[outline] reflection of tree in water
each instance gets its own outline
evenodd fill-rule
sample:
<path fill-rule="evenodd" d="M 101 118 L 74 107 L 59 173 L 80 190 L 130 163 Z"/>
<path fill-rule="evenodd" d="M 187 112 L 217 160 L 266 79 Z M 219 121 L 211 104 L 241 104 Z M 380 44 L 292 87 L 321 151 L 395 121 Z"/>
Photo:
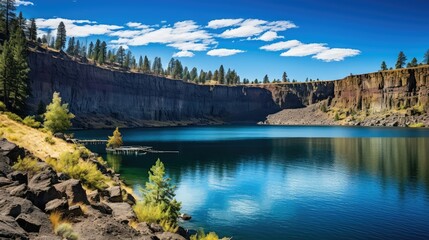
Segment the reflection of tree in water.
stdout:
<path fill-rule="evenodd" d="M 122 160 L 122 156 L 120 155 L 115 154 L 107 153 L 106 158 L 106 160 L 109 166 L 117 173 L 119 173 L 121 165 Z"/>

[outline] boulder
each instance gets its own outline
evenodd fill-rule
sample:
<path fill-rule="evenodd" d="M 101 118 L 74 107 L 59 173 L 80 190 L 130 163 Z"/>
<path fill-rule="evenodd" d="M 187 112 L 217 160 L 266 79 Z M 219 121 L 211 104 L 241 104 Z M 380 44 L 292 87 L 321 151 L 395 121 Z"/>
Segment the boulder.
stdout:
<path fill-rule="evenodd" d="M 94 164 L 95 164 L 97 168 L 101 173 L 106 174 L 108 172 L 106 167 L 96 159 L 90 159 L 89 161 Z"/>
<path fill-rule="evenodd" d="M 150 225 L 150 229 L 155 233 L 159 232 L 163 232 L 163 230 L 162 226 L 159 226 L 161 225 L 155 223 L 151 223 Z"/>
<path fill-rule="evenodd" d="M 82 186 L 80 181 L 75 179 L 71 179 L 58 184 L 54 186 L 56 190 L 66 195 L 67 195 L 68 199 L 73 203 L 77 203 L 81 202 L 85 204 L 89 204 L 86 193 Z"/>
<path fill-rule="evenodd" d="M 55 172 L 50 168 L 37 174 L 32 177 L 28 184 L 30 189 L 35 190 L 45 190 L 50 187 L 54 184 L 58 183 L 58 178 Z"/>
<path fill-rule="evenodd" d="M 122 194 L 120 186 L 113 186 L 107 189 L 108 193 L 108 201 L 111 202 L 121 202 L 123 201 L 122 196 Z"/>
<path fill-rule="evenodd" d="M 167 232 L 162 232 L 164 233 L 159 233 L 155 235 L 161 240 L 185 240 L 187 239 L 182 236 L 178 234 Z"/>
<path fill-rule="evenodd" d="M 138 223 L 136 227 L 134 228 L 142 234 L 145 235 L 149 235 L 154 233 L 155 232 L 151 229 L 149 224 L 145 222 L 142 222 Z"/>
<path fill-rule="evenodd" d="M 18 181 L 21 184 L 27 184 L 28 182 L 28 174 L 20 171 L 15 171 L 9 174 L 8 173 L 8 178 L 14 181 Z"/>
<path fill-rule="evenodd" d="M 21 228 L 28 232 L 39 232 L 41 227 L 41 222 L 37 220 L 39 219 L 33 217 L 28 214 L 20 214 L 15 220 Z"/>
<path fill-rule="evenodd" d="M 100 195 L 98 191 L 99 190 L 95 190 L 93 191 L 88 194 L 87 195 L 89 201 L 94 202 L 100 202 Z"/>
<path fill-rule="evenodd" d="M 53 136 L 60 139 L 65 140 L 66 140 L 66 138 L 64 134 L 65 133 L 54 133 Z"/>
<path fill-rule="evenodd" d="M 0 215 L 0 239 L 20 239 L 25 240 L 29 239 L 28 235 L 17 223 L 12 217 Z"/>
<path fill-rule="evenodd" d="M 7 186 L 7 185 L 11 185 L 13 182 L 13 181 L 9 179 L 4 177 L 0 177 L 0 187 Z"/>
<path fill-rule="evenodd" d="M 127 193 L 126 202 L 131 205 L 135 205 L 136 204 L 136 200 L 132 194 Z"/>
<path fill-rule="evenodd" d="M 46 169 L 46 170 L 37 174 L 30 179 L 28 186 L 29 189 L 26 197 L 31 201 L 38 207 L 41 209 L 45 209 L 45 204 L 55 199 L 60 199 L 66 196 L 65 194 L 57 190 L 52 184 L 58 183 L 58 179 L 56 173 L 51 169 Z"/>
<path fill-rule="evenodd" d="M 24 158 L 25 157 L 25 153 L 24 149 L 19 147 L 15 144 L 10 142 L 3 138 L 1 139 L 0 140 L 0 155 L 7 157 L 6 160 L 6 161 L 9 165 L 13 165 L 18 159 L 18 157 Z"/>
<path fill-rule="evenodd" d="M 67 174 L 63 173 L 57 173 L 58 180 L 61 181 L 66 181 L 70 179 L 71 179 Z"/>
<path fill-rule="evenodd" d="M 131 220 L 136 220 L 136 217 L 134 212 L 129 204 L 127 203 L 121 202 L 123 203 L 110 203 L 106 204 L 112 209 L 112 214 L 116 220 L 117 219 L 120 222 L 126 224 Z"/>
<path fill-rule="evenodd" d="M 26 184 L 22 184 L 20 185 L 8 188 L 8 191 L 11 196 L 19 197 L 24 198 L 27 194 L 27 186 Z"/>
<path fill-rule="evenodd" d="M 183 220 L 187 221 L 191 219 L 192 218 L 189 214 L 183 213 L 179 215 L 179 219 L 180 218 Z"/>
<path fill-rule="evenodd" d="M 0 215 L 10 216 L 14 218 L 15 218 L 22 213 L 28 213 L 40 211 L 40 210 L 33 205 L 29 200 L 17 197 L 8 197 L 0 200 Z"/>
<path fill-rule="evenodd" d="M 10 166 L 9 163 L 9 159 L 6 157 L 2 155 L 0 155 L 0 177 L 6 177 L 6 175 L 12 171 Z"/>
<path fill-rule="evenodd" d="M 110 214 L 108 215 L 112 214 L 112 208 L 110 208 L 107 204 L 103 203 L 94 203 L 96 204 L 91 204 L 91 207 L 99 211 L 104 214 Z"/>
<path fill-rule="evenodd" d="M 55 211 L 62 212 L 66 212 L 64 211 L 68 210 L 68 201 L 64 198 L 60 199 L 55 199 L 51 201 L 48 202 L 45 207 L 45 212 L 50 213 Z"/>
<path fill-rule="evenodd" d="M 70 217 L 76 217 L 85 215 L 85 214 L 80 206 L 81 205 L 72 205 L 74 206 L 70 206 L 67 212 L 67 216 Z"/>

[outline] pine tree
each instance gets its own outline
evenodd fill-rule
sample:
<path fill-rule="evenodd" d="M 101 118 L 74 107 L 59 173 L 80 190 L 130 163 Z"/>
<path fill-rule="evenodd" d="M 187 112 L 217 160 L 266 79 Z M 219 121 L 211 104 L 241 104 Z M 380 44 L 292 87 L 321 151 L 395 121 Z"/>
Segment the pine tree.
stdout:
<path fill-rule="evenodd" d="M 219 69 L 218 76 L 218 83 L 220 84 L 224 84 L 225 82 L 225 74 L 223 65 L 221 65 Z"/>
<path fill-rule="evenodd" d="M 94 52 L 92 57 L 94 61 L 98 61 L 99 56 L 101 48 L 101 42 L 98 38 L 97 40 L 94 47 Z"/>
<path fill-rule="evenodd" d="M 80 54 L 81 52 L 81 47 L 80 42 L 81 41 L 77 40 L 73 50 L 73 56 L 77 56 L 76 57 L 82 54 Z"/>
<path fill-rule="evenodd" d="M 405 55 L 401 50 L 400 53 L 399 53 L 397 61 L 395 65 L 396 69 L 404 68 L 403 67 L 407 59 Z"/>
<path fill-rule="evenodd" d="M 204 85 L 205 81 L 206 74 L 201 68 L 198 81 L 199 83 L 203 83 Z"/>
<path fill-rule="evenodd" d="M 198 74 L 197 69 L 195 66 L 194 69 L 193 67 L 190 73 L 190 81 L 196 82 L 198 78 Z"/>
<path fill-rule="evenodd" d="M 283 72 L 282 78 L 282 82 L 284 83 L 288 82 L 287 76 L 286 72 Z"/>
<path fill-rule="evenodd" d="M 418 66 L 418 62 L 416 58 L 414 57 L 410 63 L 408 63 L 407 67 L 417 67 Z"/>
<path fill-rule="evenodd" d="M 60 50 L 64 48 L 65 47 L 66 39 L 66 30 L 65 26 L 63 22 L 60 22 L 60 23 L 57 29 L 57 35 L 55 44 L 55 48 L 58 50 Z"/>
<path fill-rule="evenodd" d="M 424 62 L 422 63 L 426 64 L 429 64 L 429 48 L 424 55 Z"/>
<path fill-rule="evenodd" d="M 124 67 L 128 69 L 130 66 L 131 61 L 132 57 L 132 55 L 131 51 L 128 50 L 128 51 L 125 57 L 124 62 Z"/>
<path fill-rule="evenodd" d="M 213 76 L 213 78 L 212 78 L 214 81 L 218 81 L 218 77 L 219 79 L 218 74 L 218 70 L 215 70 Z"/>
<path fill-rule="evenodd" d="M 388 69 L 386 64 L 385 61 L 382 61 L 381 66 L 381 70 L 384 71 Z"/>
<path fill-rule="evenodd" d="M 48 44 L 48 40 L 46 35 L 43 35 L 42 38 L 42 43 L 44 44 Z"/>
<path fill-rule="evenodd" d="M 143 191 L 143 195 L 144 203 L 148 205 L 162 206 L 164 211 L 169 213 L 170 222 L 176 223 L 181 207 L 181 203 L 174 199 L 175 195 L 176 186 L 170 184 L 171 179 L 165 177 L 165 168 L 163 163 L 158 159 L 155 165 L 150 168 L 149 175 L 149 181 L 147 182 Z"/>
<path fill-rule="evenodd" d="M 263 79 L 263 83 L 269 83 L 270 82 L 268 76 L 269 75 L 265 75 Z"/>
<path fill-rule="evenodd" d="M 231 71 L 232 70 L 228 69 L 226 75 L 225 76 L 226 84 L 229 85 L 232 83 L 231 76 Z"/>
<path fill-rule="evenodd" d="M 3 46 L 3 51 L 0 60 L 0 81 L 2 86 L 1 92 L 3 100 L 3 102 L 6 106 L 7 109 L 11 109 L 10 96 L 11 88 L 15 74 L 15 66 L 13 56 L 12 48 L 9 43 L 6 39 Z"/>
<path fill-rule="evenodd" d="M 167 71 L 167 75 L 173 76 L 174 67 L 176 66 L 174 66 L 175 62 L 175 59 L 173 58 L 171 58 L 169 63 L 168 64 Z"/>
<path fill-rule="evenodd" d="M 116 56 L 116 62 L 122 67 L 124 67 L 125 55 L 125 50 L 121 45 L 118 49 Z"/>
<path fill-rule="evenodd" d="M 190 77 L 189 71 L 188 68 L 189 67 L 185 67 L 183 71 L 183 75 L 182 73 L 183 77 L 184 82 L 185 81 L 189 81 Z"/>
<path fill-rule="evenodd" d="M 0 3 L 0 10 L 2 18 L 3 25 L 2 27 L 5 33 L 5 39 L 9 39 L 10 35 L 11 26 L 11 22 L 16 18 L 16 14 L 15 13 L 16 7 L 15 0 L 1 0 Z"/>
<path fill-rule="evenodd" d="M 178 79 L 182 79 L 183 67 L 180 61 L 181 60 L 176 59 L 174 65 L 173 74 L 173 78 Z"/>
<path fill-rule="evenodd" d="M 109 136 L 109 139 L 107 145 L 108 148 L 117 148 L 123 145 L 123 142 L 121 134 L 118 127 L 117 126 L 114 132 L 113 131 L 113 136 Z"/>
<path fill-rule="evenodd" d="M 94 46 L 93 42 L 90 42 L 88 52 L 88 58 L 92 59 L 94 56 Z"/>
<path fill-rule="evenodd" d="M 144 73 L 149 73 L 150 71 L 150 63 L 147 56 L 145 56 L 144 59 L 143 63 L 142 70 Z"/>
<path fill-rule="evenodd" d="M 70 128 L 72 124 L 70 120 L 74 118 L 73 114 L 69 112 L 68 105 L 67 103 L 61 104 L 61 98 L 59 92 L 54 92 L 52 102 L 47 106 L 46 111 L 44 115 L 44 127 L 53 133 L 61 132 L 66 130 Z"/>
<path fill-rule="evenodd" d="M 143 67 L 143 57 L 140 55 L 139 59 L 138 68 L 139 71 L 142 71 Z M 155 61 L 154 64 L 155 66 Z M 154 69 L 153 71 L 155 71 Z"/>
<path fill-rule="evenodd" d="M 29 34 L 29 39 L 32 41 L 36 41 L 37 37 L 37 29 L 36 22 L 34 18 L 33 17 L 30 21 Z"/>
<path fill-rule="evenodd" d="M 208 81 L 211 80 L 213 78 L 213 74 L 212 71 L 209 70 L 206 76 L 206 79 L 204 79 Z"/>
<path fill-rule="evenodd" d="M 66 50 L 66 53 L 72 56 L 74 55 L 75 42 L 75 38 L 73 37 L 71 37 L 68 42 L 68 46 Z"/>
<path fill-rule="evenodd" d="M 55 48 L 55 45 L 56 41 L 54 37 L 51 37 L 51 41 L 49 45 L 50 48 Z"/>
<path fill-rule="evenodd" d="M 99 50 L 98 57 L 97 59 L 98 63 L 103 64 L 106 62 L 107 49 L 107 45 L 105 41 L 103 41 L 100 45 Z"/>

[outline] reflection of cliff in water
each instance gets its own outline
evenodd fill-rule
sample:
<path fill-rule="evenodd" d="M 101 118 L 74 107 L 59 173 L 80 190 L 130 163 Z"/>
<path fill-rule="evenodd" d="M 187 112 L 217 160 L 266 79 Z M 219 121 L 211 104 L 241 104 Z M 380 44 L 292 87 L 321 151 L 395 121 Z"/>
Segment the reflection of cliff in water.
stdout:
<path fill-rule="evenodd" d="M 106 153 L 106 160 L 109 166 L 117 173 L 121 172 L 120 171 L 122 159 L 122 157 L 121 155 L 113 154 L 108 153 L 107 155 Z"/>
<path fill-rule="evenodd" d="M 390 180 L 396 181 L 399 186 L 401 193 L 406 186 L 411 187 L 415 187 L 419 184 L 424 184 L 429 192 L 429 154 L 428 150 L 429 144 L 429 139 L 425 138 L 357 138 L 355 139 L 331 139 L 332 145 L 336 155 L 336 164 L 345 165 L 350 171 L 355 172 L 364 171 L 372 175 L 379 177 L 384 183 Z"/>

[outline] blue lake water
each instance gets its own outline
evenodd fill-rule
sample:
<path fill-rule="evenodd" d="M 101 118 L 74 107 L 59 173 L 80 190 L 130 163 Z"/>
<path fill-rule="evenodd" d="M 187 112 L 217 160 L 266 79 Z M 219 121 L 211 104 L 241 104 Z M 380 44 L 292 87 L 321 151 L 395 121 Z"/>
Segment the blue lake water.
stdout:
<path fill-rule="evenodd" d="M 103 145 L 88 145 L 90 149 L 101 154 L 116 171 L 137 191 L 146 182 L 149 169 L 159 157 L 165 164 L 167 174 L 177 186 L 177 199 L 182 202 L 182 211 L 192 215 L 192 221 L 182 223 L 183 227 L 194 229 L 202 226 L 206 231 L 214 231 L 223 236 L 231 236 L 235 239 L 429 239 L 429 129 L 337 127 L 276 126 L 212 126 L 208 127 L 144 128 L 121 130 L 126 145 L 147 145 L 159 150 L 179 150 L 180 154 L 114 155 L 106 154 Z M 104 139 L 111 134 L 112 130 L 87 130 L 74 132 L 76 137 L 82 139 Z"/>

